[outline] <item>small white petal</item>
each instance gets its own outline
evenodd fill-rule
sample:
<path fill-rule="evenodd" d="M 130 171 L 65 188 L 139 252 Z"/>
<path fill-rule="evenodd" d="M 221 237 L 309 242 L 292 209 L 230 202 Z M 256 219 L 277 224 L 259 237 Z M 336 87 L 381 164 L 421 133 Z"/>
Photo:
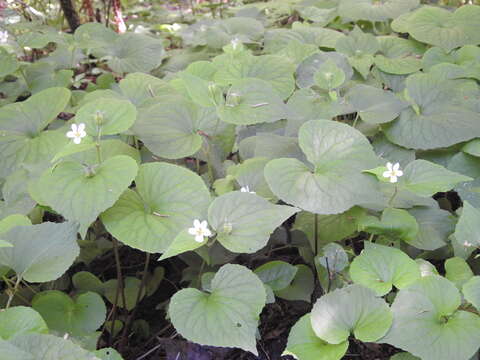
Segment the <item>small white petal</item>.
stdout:
<path fill-rule="evenodd" d="M 200 228 L 201 226 L 201 224 L 199 220 L 197 219 L 196 218 L 193 222 L 194 227 L 196 228 Z"/>
<path fill-rule="evenodd" d="M 207 229 L 208 225 L 206 220 L 205 220 L 200 223 L 200 227 L 203 229 Z"/>
<path fill-rule="evenodd" d="M 197 232 L 196 228 L 189 228 L 188 231 L 189 234 L 192 235 L 196 235 L 197 233 Z"/>
<path fill-rule="evenodd" d="M 69 138 L 73 138 L 75 137 L 75 133 L 72 131 L 68 131 L 66 134 L 67 137 Z"/>
<path fill-rule="evenodd" d="M 195 241 L 200 243 L 204 241 L 204 239 L 203 235 L 198 235 L 196 236 L 195 237 Z"/>
<path fill-rule="evenodd" d="M 393 166 L 392 163 L 388 162 L 387 162 L 386 166 L 388 170 L 392 171 Z"/>
<path fill-rule="evenodd" d="M 85 129 L 85 125 L 84 123 L 80 123 L 77 128 L 78 132 L 83 132 Z"/>
<path fill-rule="evenodd" d="M 403 176 L 403 171 L 401 170 L 397 170 L 396 172 L 396 176 L 400 177 Z"/>
<path fill-rule="evenodd" d="M 391 171 L 386 171 L 383 173 L 383 177 L 387 178 L 391 177 L 392 173 Z"/>
<path fill-rule="evenodd" d="M 208 228 L 204 230 L 203 233 L 204 236 L 209 237 L 213 234 L 211 232 Z"/>
<path fill-rule="evenodd" d="M 397 181 L 397 176 L 393 175 L 390 177 L 390 182 L 392 183 L 396 183 Z"/>
<path fill-rule="evenodd" d="M 81 142 L 81 138 L 79 137 L 75 137 L 73 140 L 74 143 L 76 144 L 80 144 Z"/>
<path fill-rule="evenodd" d="M 77 132 L 77 124 L 73 123 L 72 125 L 71 123 L 71 129 L 73 132 Z"/>
<path fill-rule="evenodd" d="M 393 165 L 393 170 L 395 171 L 399 170 L 400 166 L 400 165 L 398 162 Z"/>
<path fill-rule="evenodd" d="M 85 131 L 81 130 L 83 131 L 79 131 L 79 137 L 83 138 L 84 137 L 87 135 Z"/>

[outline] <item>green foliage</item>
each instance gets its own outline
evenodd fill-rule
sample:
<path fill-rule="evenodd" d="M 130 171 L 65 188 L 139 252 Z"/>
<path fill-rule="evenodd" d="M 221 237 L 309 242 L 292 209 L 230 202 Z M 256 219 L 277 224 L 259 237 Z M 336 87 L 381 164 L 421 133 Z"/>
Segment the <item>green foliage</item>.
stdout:
<path fill-rule="evenodd" d="M 284 354 L 303 360 L 338 360 L 351 350 L 353 356 L 380 357 L 361 342 L 379 343 L 395 359 L 470 360 L 480 348 L 480 105 L 480 6 L 464 1 L 441 1 L 436 5 L 416 0 L 272 0 L 192 4 L 187 9 L 150 3 L 122 2 L 129 28 L 124 34 L 100 23 L 84 23 L 71 34 L 59 31 L 61 22 L 53 3 L 46 7 L 35 0 L 6 11 L 0 22 L 0 354 L 1 360 L 117 360 L 161 338 L 173 338 L 165 345 L 168 358 L 180 337 L 207 347 L 213 358 L 242 356 L 215 347 L 242 349 L 258 356 L 257 341 L 262 341 L 262 356 L 273 358 L 264 343 L 289 334 Z M 284 309 L 306 307 L 290 330 L 283 322 Z"/>

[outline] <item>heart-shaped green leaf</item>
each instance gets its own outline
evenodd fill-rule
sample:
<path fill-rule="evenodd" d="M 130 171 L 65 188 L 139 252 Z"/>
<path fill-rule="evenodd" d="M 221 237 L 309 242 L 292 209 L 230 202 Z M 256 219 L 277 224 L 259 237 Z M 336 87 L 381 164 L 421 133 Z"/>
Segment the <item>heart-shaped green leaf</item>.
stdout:
<path fill-rule="evenodd" d="M 224 247 L 233 252 L 243 253 L 252 253 L 257 251 L 266 245 L 271 233 L 286 220 L 297 212 L 298 208 L 280 205 L 274 205 L 265 199 L 254 194 L 238 192 L 229 192 L 215 199 L 210 206 L 208 212 L 209 223 L 217 231 L 217 239 Z"/>
<path fill-rule="evenodd" d="M 240 265 L 228 264 L 221 267 L 211 282 L 211 293 L 207 294 L 192 288 L 179 290 L 171 299 L 169 309 L 170 318 L 177 331 L 188 340 L 204 345 L 227 347 L 236 347 L 257 354 L 255 333 L 256 333 L 260 313 L 265 304 L 266 297 L 264 286 L 260 279 L 248 269 Z"/>
<path fill-rule="evenodd" d="M 88 292 L 80 295 L 75 299 L 70 298 L 67 294 L 56 290 L 50 290 L 36 294 L 32 301 L 32 306 L 43 318 L 46 322 L 49 329 L 63 333 L 67 333 L 76 336 L 86 335 L 98 329 L 104 323 L 106 316 L 106 307 L 103 300 L 100 295 L 92 292 Z"/>
<path fill-rule="evenodd" d="M 16 336 L 32 333 L 48 333 L 48 327 L 41 315 L 30 307 L 21 306 L 17 306 L 6 309 L 0 313 L 0 338 L 7 340 Z"/>
<path fill-rule="evenodd" d="M 371 86 L 359 84 L 350 89 L 346 95 L 346 100 L 350 102 L 362 120 L 370 124 L 380 124 L 389 122 L 395 119 L 408 104 L 400 100 L 394 93 Z"/>
<path fill-rule="evenodd" d="M 480 136 L 480 128 L 478 124 L 480 120 L 480 114 L 470 111 L 464 98 L 458 98 L 452 94 L 462 94 L 461 84 L 451 80 L 444 80 L 436 78 L 429 74 L 411 75 L 406 79 L 406 91 L 412 103 L 411 107 L 403 110 L 398 119 L 390 123 L 384 132 L 389 140 L 404 147 L 416 149 L 431 149 L 450 146 L 459 142 L 466 141 Z"/>
<path fill-rule="evenodd" d="M 380 220 L 372 216 L 363 217 L 358 223 L 359 230 L 368 232 L 372 234 L 382 235 L 392 240 L 403 240 L 408 242 L 414 240 L 417 235 L 419 227 L 414 217 L 407 212 L 406 210 L 393 208 L 386 208 L 383 212 Z"/>
<path fill-rule="evenodd" d="M 84 123 L 86 126 L 86 133 L 92 136 L 105 135 L 112 135 L 124 132 L 130 128 L 136 120 L 137 112 L 135 106 L 128 101 L 109 98 L 110 99 L 101 98 L 87 103 L 78 109 L 74 120 L 78 123 Z"/>
<path fill-rule="evenodd" d="M 228 123 L 239 125 L 248 125 L 266 122 L 270 123 L 287 117 L 287 109 L 281 98 L 269 83 L 263 80 L 257 79 L 246 79 L 242 80 L 237 80 L 232 82 L 232 86 L 227 93 L 225 104 L 218 107 L 218 115 L 220 119 Z"/>
<path fill-rule="evenodd" d="M 441 47 L 448 51 L 466 44 L 470 44 L 475 45 L 480 43 L 480 36 L 477 30 L 480 25 L 480 6 L 470 5 L 460 7 L 453 13 L 446 9 L 428 6 L 422 7 L 416 11 L 407 19 L 408 31 L 416 40 L 429 44 Z"/>
<path fill-rule="evenodd" d="M 265 177 L 273 193 L 284 201 L 308 211 L 320 214 L 334 214 L 343 212 L 358 204 L 372 202 L 380 196 L 376 188 L 376 184 L 372 178 L 362 172 L 363 168 L 367 168 L 377 163 L 376 157 L 368 140 L 358 131 L 347 125 L 331 121 L 320 120 L 316 121 L 312 120 L 301 126 L 299 134 L 299 144 L 312 166 L 295 159 L 281 158 L 270 161 L 265 168 Z"/>
<path fill-rule="evenodd" d="M 476 314 L 458 309 L 461 303 L 460 293 L 451 282 L 437 275 L 430 275 L 422 278 L 412 285 L 400 291 L 396 297 L 392 306 L 392 311 L 394 318 L 392 326 L 386 336 L 379 341 L 387 343 L 409 352 L 425 360 L 469 359 L 478 349 L 480 342 L 480 317 Z"/>
<path fill-rule="evenodd" d="M 46 171 L 39 180 L 31 184 L 30 193 L 39 203 L 49 206 L 69 220 L 76 221 L 81 225 L 80 231 L 83 235 L 90 225 L 98 216 L 102 212 L 111 207 L 135 178 L 138 167 L 136 161 L 126 155 L 119 155 L 109 158 L 99 165 L 87 166 L 71 161 L 62 162 L 53 168 Z M 69 197 L 69 201 L 64 200 Z"/>
<path fill-rule="evenodd" d="M 103 213 L 101 218 L 108 231 L 120 241 L 132 247 L 149 252 L 164 252 L 179 232 L 192 225 L 194 219 L 205 219 L 206 210 L 210 202 L 210 194 L 203 180 L 196 174 L 182 167 L 166 163 L 150 163 L 141 165 L 137 178 L 135 180 L 136 190 L 126 190 L 112 208 Z"/>
<path fill-rule="evenodd" d="M 186 99 L 182 98 L 177 95 L 157 97 L 154 105 L 142 108 L 136 122 L 131 130 L 143 141 L 150 151 L 157 155 L 165 158 L 174 159 L 181 158 L 192 155 L 198 151 L 202 144 L 202 136 L 197 132 L 200 130 L 207 130 L 203 128 L 206 124 L 215 123 L 219 121 L 213 108 L 203 108 Z M 214 135 L 210 131 L 208 135 Z"/>
<path fill-rule="evenodd" d="M 30 282 L 45 282 L 55 280 L 67 271 L 79 254 L 79 248 L 76 241 L 77 227 L 75 224 L 69 222 L 61 223 L 54 223 L 46 222 L 38 225 L 22 226 L 16 226 L 6 233 L 2 234 L 1 238 L 12 244 L 13 248 L 0 248 L 0 264 L 8 267 L 14 270 L 19 277 Z"/>
<path fill-rule="evenodd" d="M 15 337 L 10 342 L 10 344 L 16 347 L 20 354 L 13 358 L 7 358 L 7 360 L 32 360 L 36 359 L 49 360 L 99 360 L 96 356 L 80 347 L 80 346 L 68 340 L 64 340 L 63 338 L 44 334 L 28 334 Z M 24 354 L 30 355 L 32 357 L 25 357 Z"/>
<path fill-rule="evenodd" d="M 377 295 L 382 296 L 388 293 L 394 285 L 397 289 L 401 289 L 413 283 L 420 278 L 420 272 L 419 267 L 416 262 L 403 252 L 398 249 L 381 245 L 365 242 L 365 247 L 361 254 L 354 259 L 350 267 L 350 276 L 354 282 L 369 288 L 375 291 Z"/>
<path fill-rule="evenodd" d="M 47 125 L 53 121 L 60 112 L 64 110 L 70 98 L 70 91 L 64 88 L 50 88 L 34 95 L 25 101 L 7 105 L 0 109 L 0 151 L 3 155 L 0 159 L 0 177 L 4 177 L 17 168 L 21 163 L 36 164 L 42 161 L 48 161 L 67 141 L 65 134 L 60 131 L 43 131 Z"/>
<path fill-rule="evenodd" d="M 447 170 L 443 166 L 435 164 L 425 160 L 415 160 L 407 165 L 404 170 L 404 175 L 401 179 L 400 186 L 420 196 L 429 197 L 438 192 L 443 192 L 451 190 L 457 183 L 473 180 L 470 177 Z"/>
<path fill-rule="evenodd" d="M 377 340 L 383 336 L 388 330 L 392 323 L 392 314 L 386 302 L 381 298 L 376 297 L 373 291 L 360 285 L 350 285 L 322 296 L 318 299 L 313 308 L 311 314 L 311 322 L 313 330 L 317 336 L 331 344 L 340 344 L 346 341 L 352 332 L 358 340 L 366 342 L 372 342 Z"/>
<path fill-rule="evenodd" d="M 291 283 L 295 276 L 297 272 L 297 268 L 283 261 L 277 261 L 271 261 L 260 266 L 254 272 L 260 279 L 274 291 L 281 290 L 287 287 Z"/>
<path fill-rule="evenodd" d="M 291 329 L 289 335 L 285 354 L 293 354 L 297 360 L 340 360 L 345 354 L 348 348 L 348 340 L 339 344 L 330 344 L 317 337 L 311 326 L 311 314 L 306 314 L 299 319 Z"/>
<path fill-rule="evenodd" d="M 353 20 L 366 20 L 374 22 L 377 21 L 385 21 L 399 16 L 418 6 L 420 2 L 419 0 L 379 0 L 381 1 L 373 0 L 341 0 L 339 4 L 338 11 L 340 16 Z"/>

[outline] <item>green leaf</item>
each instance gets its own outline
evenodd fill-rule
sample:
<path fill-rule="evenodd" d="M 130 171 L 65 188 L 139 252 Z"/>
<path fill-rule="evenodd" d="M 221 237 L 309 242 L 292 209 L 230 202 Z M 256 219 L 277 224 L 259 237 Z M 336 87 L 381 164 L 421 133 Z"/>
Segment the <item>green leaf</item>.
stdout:
<path fill-rule="evenodd" d="M 198 242 L 195 240 L 195 236 L 190 234 L 187 230 L 182 230 L 174 239 L 159 259 L 159 261 L 190 251 L 192 251 L 204 245 L 209 240 L 206 236 L 203 242 Z"/>
<path fill-rule="evenodd" d="M 444 265 L 446 273 L 445 272 L 445 277 L 456 285 L 460 290 L 464 284 L 474 276 L 474 274 L 471 269 L 467 262 L 463 259 L 458 257 L 454 257 L 446 260 Z"/>
<path fill-rule="evenodd" d="M 363 55 L 373 55 L 380 49 L 380 45 L 376 37 L 372 34 L 363 32 L 360 27 L 356 26 L 346 37 L 339 38 L 335 46 L 335 50 L 346 55 L 349 57 L 349 62 L 351 57 L 359 57 Z"/>
<path fill-rule="evenodd" d="M 258 267 L 254 272 L 260 279 L 274 291 L 285 289 L 292 281 L 296 274 L 298 269 L 296 267 L 285 262 L 276 260 L 268 262 Z"/>
<path fill-rule="evenodd" d="M 202 144 L 202 138 L 198 131 L 202 129 L 202 124 L 206 122 L 218 122 L 215 112 L 210 109 L 201 108 L 193 103 L 176 95 L 158 97 L 153 105 L 147 107 L 143 107 L 139 114 L 136 122 L 132 128 L 132 130 L 147 147 L 150 151 L 159 156 L 170 159 L 174 159 L 181 158 L 192 155 L 200 149 Z"/>
<path fill-rule="evenodd" d="M 55 280 L 67 271 L 79 254 L 79 248 L 76 241 L 77 226 L 69 222 L 63 223 L 57 223 L 45 222 L 39 225 L 21 226 L 16 226 L 0 237 L 13 245 L 13 248 L 0 248 L 0 264 L 8 267 L 14 270 L 19 277 L 30 282 L 45 282 Z"/>
<path fill-rule="evenodd" d="M 475 207 L 480 208 L 480 159 L 462 152 L 460 152 L 453 156 L 448 163 L 448 169 L 462 174 L 474 178 L 474 180 L 457 184 L 455 190 L 459 195 L 463 201 L 467 201 Z"/>
<path fill-rule="evenodd" d="M 93 292 L 97 293 L 102 294 L 104 285 L 102 281 L 98 277 L 91 273 L 86 271 L 80 271 L 75 273 L 72 277 L 72 282 L 75 288 L 81 292 Z"/>
<path fill-rule="evenodd" d="M 318 245 L 325 245 L 331 242 L 336 242 L 344 239 L 354 234 L 357 230 L 357 222 L 364 214 L 364 210 L 359 207 L 354 207 L 341 214 L 329 215 L 317 215 L 317 235 Z M 315 245 L 314 233 L 315 215 L 308 212 L 301 212 L 296 215 L 293 229 L 299 230 L 304 232 L 310 240 L 311 248 L 314 249 Z"/>
<path fill-rule="evenodd" d="M 324 52 L 322 53 L 316 53 L 310 56 L 300 63 L 296 72 L 297 83 L 300 88 L 305 88 L 310 87 L 316 84 L 316 74 L 319 70 L 320 73 L 331 72 L 333 71 L 328 68 L 333 68 L 333 64 L 343 72 L 343 76 L 338 70 L 333 69 L 337 74 L 336 78 L 339 79 L 344 78 L 342 82 L 350 80 L 353 75 L 353 71 L 345 55 L 335 52 Z M 317 75 L 321 77 L 321 74 Z M 326 68 L 322 70 L 325 66 Z"/>
<path fill-rule="evenodd" d="M 145 73 L 130 73 L 125 78 L 120 81 L 116 90 L 120 90 L 122 95 L 138 108 L 143 105 L 152 98 L 171 94 L 173 90 L 171 86 L 164 80 Z"/>
<path fill-rule="evenodd" d="M 385 134 L 389 140 L 401 146 L 416 149 L 431 149 L 450 146 L 460 142 L 467 141 L 476 137 L 480 137 L 480 128 L 478 124 L 480 120 L 480 114 L 469 110 L 465 99 L 457 98 L 451 94 L 461 93 L 461 84 L 452 80 L 444 80 L 436 78 L 428 74 L 410 75 L 406 81 L 406 91 L 413 105 L 402 111 L 398 119 L 390 123 L 385 129 Z"/>
<path fill-rule="evenodd" d="M 13 73 L 18 69 L 19 65 L 15 55 L 10 53 L 2 47 L 0 50 L 0 77 L 5 77 L 5 76 Z"/>
<path fill-rule="evenodd" d="M 338 9 L 339 16 L 356 21 L 359 20 L 367 20 L 373 22 L 382 22 L 393 18 L 393 19 L 417 7 L 421 1 L 417 0 L 383 0 L 379 1 L 369 0 L 341 0 Z"/>
<path fill-rule="evenodd" d="M 416 262 L 403 252 L 396 248 L 365 242 L 365 247 L 359 256 L 355 257 L 350 267 L 350 276 L 354 282 L 374 290 L 377 295 L 382 296 L 390 292 L 393 285 L 398 289 L 405 288 L 420 278 L 420 272 L 419 267 Z"/>
<path fill-rule="evenodd" d="M 92 292 L 88 292 L 80 295 L 75 299 L 70 298 L 67 294 L 57 290 L 50 290 L 37 293 L 32 300 L 32 306 L 45 320 L 50 330 L 71 334 L 74 336 L 82 336 L 95 331 L 103 324 L 106 318 L 106 307 L 103 300 L 100 295 Z"/>
<path fill-rule="evenodd" d="M 329 273 L 339 272 L 349 265 L 348 256 L 346 252 L 343 247 L 336 243 L 330 243 L 322 248 L 321 252 L 315 259 L 315 263 L 317 263 L 324 267 Z"/>
<path fill-rule="evenodd" d="M 462 147 L 462 151 L 468 154 L 473 156 L 480 157 L 480 139 L 474 139 L 469 142 Z"/>
<path fill-rule="evenodd" d="M 44 320 L 40 315 L 40 314 L 30 307 L 20 306 L 16 306 L 4 310 L 0 312 L 0 338 L 7 340 L 16 336 L 32 333 L 48 333 L 48 327 Z"/>
<path fill-rule="evenodd" d="M 480 310 L 480 276 L 474 276 L 464 284 L 462 288 L 462 292 L 466 300 L 472 304 L 478 310 Z"/>
<path fill-rule="evenodd" d="M 411 239 L 403 239 L 409 244 L 419 249 L 426 250 L 435 250 L 447 245 L 448 236 L 454 231 L 455 225 L 455 218 L 447 211 L 436 208 L 426 207 L 416 207 L 407 211 L 415 218 L 418 225 L 418 232 L 415 238 Z"/>
<path fill-rule="evenodd" d="M 402 352 L 394 355 L 389 359 L 391 360 L 421 360 L 421 359 L 407 352 Z"/>
<path fill-rule="evenodd" d="M 31 354 L 32 358 L 15 358 L 15 360 L 28 360 L 32 359 L 53 360 L 98 360 L 96 356 L 70 341 L 50 335 L 40 334 L 29 334 L 25 335 L 17 336 L 9 342 L 19 349 L 23 353 Z"/>
<path fill-rule="evenodd" d="M 106 57 L 108 66 L 114 71 L 121 74 L 125 73 L 142 72 L 147 73 L 160 65 L 164 57 L 165 53 L 162 40 L 158 38 L 154 38 L 146 35 L 129 32 L 122 35 L 118 35 L 113 39 L 106 43 L 102 44 L 102 47 L 96 48 L 92 51 L 93 55 L 99 58 Z"/>
<path fill-rule="evenodd" d="M 113 135 L 124 132 L 130 128 L 136 120 L 137 112 L 135 106 L 128 101 L 113 99 L 100 98 L 98 99 L 87 103 L 78 109 L 74 120 L 78 123 L 86 123 L 86 133 L 92 136 L 105 135 Z"/>
<path fill-rule="evenodd" d="M 226 97 L 225 105 L 220 105 L 217 109 L 218 115 L 220 119 L 228 123 L 239 125 L 248 125 L 266 122 L 270 123 L 287 117 L 287 109 L 280 96 L 276 93 L 274 89 L 268 82 L 258 79 L 247 79 L 232 81 L 232 86 L 229 90 Z"/>
<path fill-rule="evenodd" d="M 225 63 L 218 67 L 219 70 L 214 74 L 214 81 L 220 85 L 225 86 L 231 85 L 238 80 L 255 78 L 269 82 L 281 98 L 284 99 L 291 95 L 295 87 L 295 83 L 293 75 L 294 71 L 294 66 L 289 60 L 279 56 L 270 55 L 254 56 L 250 56 L 244 57 L 230 57 Z"/>
<path fill-rule="evenodd" d="M 393 345 L 425 360 L 469 359 L 477 350 L 480 343 L 480 317 L 470 312 L 457 310 L 461 303 L 459 291 L 451 282 L 437 275 L 430 275 L 422 278 L 409 287 L 401 290 L 396 297 L 392 306 L 392 312 L 394 316 L 393 325 L 385 337 L 379 341 Z"/>
<path fill-rule="evenodd" d="M 94 354 L 102 360 L 123 360 L 122 356 L 114 349 L 112 348 L 104 348 L 94 352 Z"/>
<path fill-rule="evenodd" d="M 217 239 L 224 247 L 233 252 L 242 253 L 252 253 L 258 251 L 266 245 L 270 235 L 273 231 L 285 221 L 297 212 L 298 208 L 280 205 L 274 205 L 265 199 L 254 194 L 240 192 L 236 191 L 225 194 L 215 199 L 210 206 L 208 212 L 209 224 L 217 231 Z"/>
<path fill-rule="evenodd" d="M 475 45 L 480 43 L 480 36 L 477 30 L 480 25 L 480 6 L 470 5 L 460 7 L 453 13 L 448 10 L 439 7 L 423 6 L 407 18 L 408 32 L 417 40 L 432 45 L 438 46 L 448 51 L 461 46 L 469 44 Z"/>
<path fill-rule="evenodd" d="M 416 221 L 416 219 L 405 210 L 393 208 L 387 208 L 383 211 L 381 221 L 372 216 L 363 217 L 359 222 L 359 230 L 368 232 L 372 234 L 382 235 L 390 239 L 397 240 L 397 239 L 409 242 L 413 241 L 417 235 L 419 227 Z"/>
<path fill-rule="evenodd" d="M 383 336 L 391 326 L 392 320 L 392 314 L 387 304 L 383 299 L 376 297 L 374 292 L 371 290 L 359 285 L 350 285 L 341 289 L 338 289 L 319 298 L 312 309 L 311 316 L 311 322 L 313 330 L 317 336 L 331 344 L 340 344 L 347 340 L 352 331 L 357 339 L 364 342 L 372 342 L 377 340 Z"/>
<path fill-rule="evenodd" d="M 123 282 L 125 298 L 125 304 L 123 301 L 123 297 L 121 294 L 116 302 L 117 297 L 118 279 L 113 279 L 108 281 L 104 283 L 104 294 L 108 301 L 112 304 L 117 303 L 119 307 L 125 308 L 126 310 L 130 311 L 135 308 L 138 295 L 139 291 L 140 293 L 141 280 L 134 277 L 126 277 Z M 145 295 L 146 289 L 144 288 L 142 292 L 139 300 L 141 301 Z"/>
<path fill-rule="evenodd" d="M 171 299 L 169 309 L 170 318 L 176 330 L 188 340 L 204 345 L 227 347 L 237 347 L 257 355 L 255 334 L 257 330 L 259 315 L 265 304 L 266 297 L 264 286 L 260 279 L 248 269 L 240 265 L 228 264 L 220 268 L 211 283 L 211 293 L 207 294 L 193 288 L 183 289 L 176 293 Z"/>
<path fill-rule="evenodd" d="M 343 358 L 348 348 L 348 340 L 339 344 L 329 344 L 317 337 L 311 326 L 311 314 L 307 314 L 302 316 L 291 329 L 288 339 L 286 350 L 300 360 L 339 360 Z"/>
<path fill-rule="evenodd" d="M 299 136 L 299 144 L 312 166 L 295 159 L 279 158 L 270 161 L 265 168 L 265 177 L 273 193 L 286 202 L 311 212 L 324 215 L 341 213 L 356 205 L 370 202 L 379 197 L 374 179 L 367 175 L 362 173 L 363 169 L 371 167 L 377 164 L 376 157 L 368 140 L 358 131 L 347 125 L 331 121 L 322 120 L 306 122 L 300 129 Z"/>
<path fill-rule="evenodd" d="M 480 232 L 480 211 L 472 206 L 466 201 L 464 201 L 462 212 L 456 226 L 452 243 L 454 249 L 455 255 L 464 259 L 468 258 L 475 248 L 480 247 L 480 238 L 477 236 Z"/>
<path fill-rule="evenodd" d="M 443 166 L 435 164 L 425 160 L 415 160 L 407 165 L 404 170 L 404 176 L 400 178 L 400 186 L 420 196 L 429 197 L 438 192 L 443 192 L 451 190 L 457 183 L 472 180 L 472 178 L 447 170 Z"/>
<path fill-rule="evenodd" d="M 370 124 L 380 124 L 389 122 L 395 119 L 400 113 L 404 109 L 408 106 L 408 104 L 400 100 L 394 93 L 371 86 L 359 84 L 349 90 L 346 95 L 346 100 L 351 104 L 362 120 Z"/>
<path fill-rule="evenodd" d="M 422 68 L 422 64 L 421 60 L 417 58 L 412 56 L 408 56 L 400 58 L 391 58 L 381 55 L 376 55 L 374 58 L 374 62 L 376 66 L 382 71 L 386 73 L 398 75 L 406 75 L 414 73 L 418 71 Z"/>
<path fill-rule="evenodd" d="M 37 181 L 31 184 L 30 191 L 32 197 L 42 204 L 49 206 L 68 219 L 79 223 L 81 233 L 85 233 L 92 222 L 97 218 L 99 214 L 112 206 L 135 178 L 137 171 L 137 163 L 130 156 L 119 155 L 110 158 L 95 166 L 87 167 L 77 162 L 70 161 L 62 162 L 51 170 L 47 170 Z M 66 197 L 70 201 L 65 201 Z"/>
<path fill-rule="evenodd" d="M 125 191 L 115 205 L 100 216 L 108 231 L 120 241 L 132 247 L 149 252 L 164 252 L 179 232 L 192 225 L 194 219 L 204 219 L 210 200 L 210 194 L 204 182 L 198 175 L 187 169 L 171 164 L 158 162 L 141 165 L 135 182 L 136 186 L 135 191 L 129 189 Z"/>
<path fill-rule="evenodd" d="M 61 111 L 63 111 L 70 98 L 70 91 L 63 88 L 50 88 L 34 95 L 24 101 L 6 105 L 0 109 L 0 151 L 3 155 L 0 159 L 0 177 L 4 177 L 11 173 L 22 163 L 32 164 L 36 164 L 42 161 L 48 161 L 63 144 L 68 143 L 64 133 L 57 131 L 42 131 L 46 126 L 52 122 Z"/>
<path fill-rule="evenodd" d="M 302 301 L 311 302 L 311 295 L 314 289 L 314 277 L 312 272 L 310 268 L 305 265 L 301 264 L 295 266 L 297 270 L 294 278 L 290 284 L 284 289 L 275 291 L 275 295 L 280 298 L 292 301 Z"/>
<path fill-rule="evenodd" d="M 27 225 L 25 226 L 31 225 L 31 221 L 30 220 L 27 216 L 18 214 L 14 214 L 9 216 L 8 216 L 0 220 L 0 234 L 7 232 L 11 229 L 16 226 L 22 226 Z"/>
<path fill-rule="evenodd" d="M 327 90 L 331 90 L 340 87 L 344 83 L 346 78 L 343 70 L 338 67 L 330 58 L 319 66 L 314 74 L 315 84 L 322 89 Z"/>

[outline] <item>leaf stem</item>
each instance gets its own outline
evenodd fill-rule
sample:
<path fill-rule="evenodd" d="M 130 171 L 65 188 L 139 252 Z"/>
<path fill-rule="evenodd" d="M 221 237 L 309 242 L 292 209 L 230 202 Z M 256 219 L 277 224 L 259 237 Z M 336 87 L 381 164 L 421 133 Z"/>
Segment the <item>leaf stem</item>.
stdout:
<path fill-rule="evenodd" d="M 123 303 L 123 307 L 126 308 L 125 291 L 124 293 L 123 279 L 120 260 L 118 248 L 118 242 L 114 237 L 112 241 L 113 245 L 113 248 L 115 259 L 117 275 L 117 286 L 116 290 L 115 299 L 113 306 L 112 312 L 113 312 L 112 318 L 112 322 L 110 334 L 110 344 L 113 337 L 116 318 L 118 305 L 118 301 L 121 293 Z"/>
<path fill-rule="evenodd" d="M 126 344 L 128 337 L 128 332 L 129 332 L 134 319 L 136 314 L 138 305 L 142 297 L 142 293 L 143 293 L 146 286 L 149 262 L 150 262 L 150 253 L 146 253 L 145 263 L 142 275 L 141 283 L 137 295 L 134 308 L 127 320 L 125 326 L 123 330 L 121 339 L 120 344 L 120 348 L 123 348 Z"/>
<path fill-rule="evenodd" d="M 19 285 L 22 279 L 21 277 L 17 275 L 17 279 L 13 288 L 14 289 L 10 289 L 9 293 L 9 297 L 7 302 L 6 304 L 6 308 L 7 310 L 10 306 L 13 299 L 15 295 L 18 290 Z"/>

